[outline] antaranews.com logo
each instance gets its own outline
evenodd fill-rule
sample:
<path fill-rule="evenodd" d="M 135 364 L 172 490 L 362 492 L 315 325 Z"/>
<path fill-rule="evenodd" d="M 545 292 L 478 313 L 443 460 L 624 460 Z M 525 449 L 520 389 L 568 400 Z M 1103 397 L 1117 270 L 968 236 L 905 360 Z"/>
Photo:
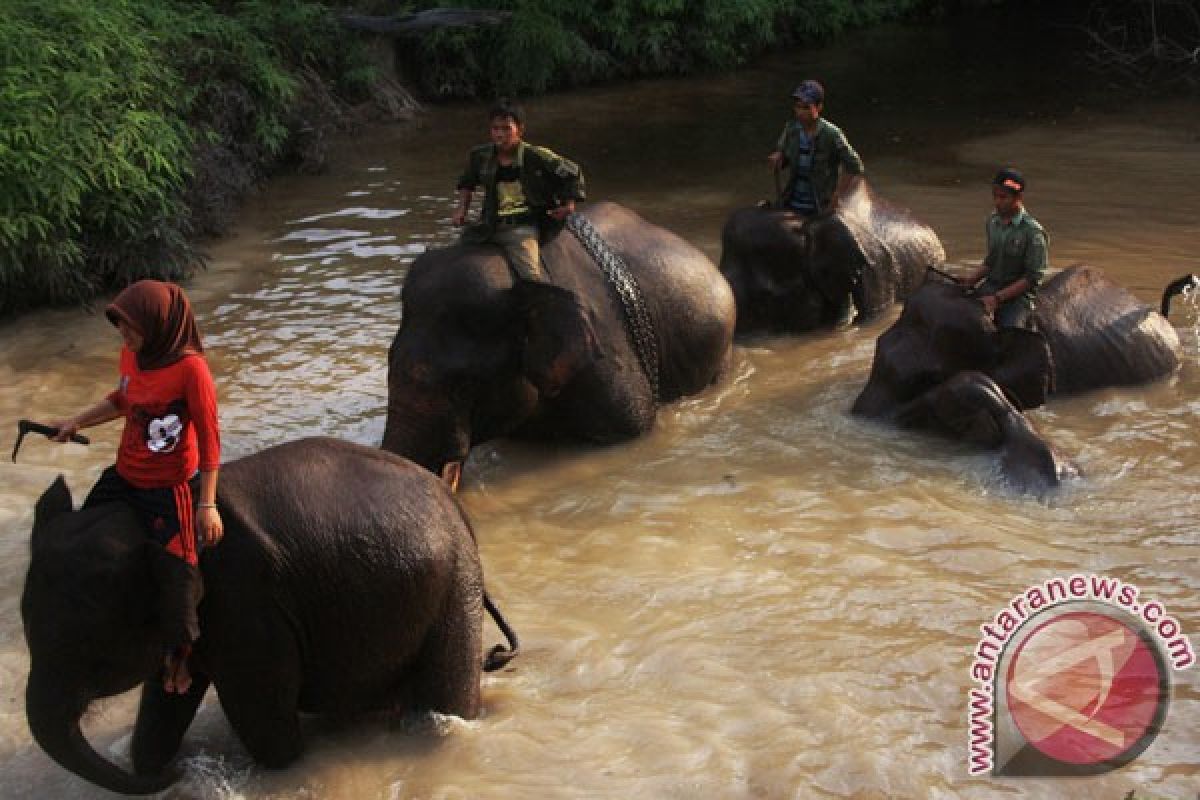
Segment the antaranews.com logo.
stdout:
<path fill-rule="evenodd" d="M 1171 672 L 1188 668 L 1196 661 L 1190 642 L 1160 602 L 1141 599 L 1139 588 L 1108 576 L 1076 575 L 1048 580 L 1017 595 L 985 625 L 972 661 L 968 716 L 969 734 L 968 772 L 972 775 L 1035 776 L 1100 774 L 1127 764 L 1150 745 L 1166 720 L 1171 688 Z"/>

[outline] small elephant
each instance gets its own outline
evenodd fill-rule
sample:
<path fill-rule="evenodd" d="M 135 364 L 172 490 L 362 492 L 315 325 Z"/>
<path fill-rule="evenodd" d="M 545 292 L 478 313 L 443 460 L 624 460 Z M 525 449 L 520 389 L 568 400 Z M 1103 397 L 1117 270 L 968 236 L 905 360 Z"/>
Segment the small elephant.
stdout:
<path fill-rule="evenodd" d="M 1105 387 L 1142 384 L 1165 377 L 1178 368 L 1180 343 L 1177 333 L 1165 317 L 1104 276 L 1098 268 L 1078 264 L 1053 276 L 1039 290 L 1035 314 L 1037 332 L 995 326 L 980 302 L 955 283 L 927 281 L 909 298 L 898 320 L 878 338 L 870 377 L 853 405 L 854 414 L 890 420 L 904 427 L 927 429 L 1001 449 L 1004 473 L 1016 487 L 1033 492 L 1051 488 L 1077 472 L 1034 428 L 1021 411 L 1041 406 L 1050 393 L 1071 394 Z M 1191 283 L 1181 278 L 1164 291 L 1162 307 L 1167 310 L 1170 298 Z"/>
<path fill-rule="evenodd" d="M 738 334 L 773 333 L 798 333 L 831 328 L 847 319 L 853 303 L 857 322 L 866 322 L 896 302 L 904 299 L 920 282 L 927 267 L 943 265 L 946 256 L 939 238 L 931 228 L 871 192 L 864 181 L 831 213 L 807 219 L 787 209 L 755 207 L 736 210 L 723 229 L 720 270 L 732 287 L 736 301 Z"/>
<path fill-rule="evenodd" d="M 459 467 L 473 445 L 508 434 L 537 438 L 567 438 L 608 443 L 638 436 L 651 428 L 659 405 L 702 390 L 715 381 L 731 357 L 735 310 L 730 288 L 710 260 L 692 245 L 617 204 L 594 204 L 568 225 L 586 221 L 628 270 L 616 282 L 582 243 L 585 237 L 563 231 L 541 246 L 548 282 L 515 281 L 498 247 L 458 244 L 427 252 L 413 262 L 402 291 L 403 319 L 389 351 L 387 418 L 382 448 L 405 456 L 435 472 Z"/>
<path fill-rule="evenodd" d="M 154 611 L 153 559 L 171 558 L 145 536 L 132 509 L 119 501 L 73 512 L 70 492 L 60 476 L 38 501 L 31 540 L 32 554 L 20 607 L 31 658 L 25 709 L 34 740 L 63 767 L 108 790 L 138 795 L 162 790 L 176 778 L 168 767 L 210 683 L 233 728 L 257 762 L 281 768 L 301 755 L 300 713 L 428 709 L 472 719 L 480 712 L 482 613 L 485 606 L 508 638 L 512 650 L 494 649 L 485 668 L 497 668 L 516 652 L 516 638 L 486 596 L 475 538 L 463 511 L 445 486 L 431 474 L 393 454 L 333 439 L 311 438 L 276 446 L 223 466 L 218 501 L 225 524 L 224 540 L 200 556 L 206 594 L 198 610 L 201 630 L 189 663 L 194 682 L 186 695 L 167 694 L 160 679 L 164 641 Z M 79 720 L 93 700 L 124 692 L 141 683 L 142 693 L 132 744 L 133 775 L 97 754 L 80 732 Z"/>

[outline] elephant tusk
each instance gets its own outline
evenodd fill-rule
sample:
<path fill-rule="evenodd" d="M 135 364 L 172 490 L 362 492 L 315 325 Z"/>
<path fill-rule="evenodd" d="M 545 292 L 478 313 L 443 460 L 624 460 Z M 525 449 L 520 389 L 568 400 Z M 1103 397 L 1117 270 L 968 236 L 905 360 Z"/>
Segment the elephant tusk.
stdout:
<path fill-rule="evenodd" d="M 441 473 L 441 479 L 448 487 L 452 493 L 457 493 L 462 474 L 463 466 L 463 461 L 449 461 L 443 467 Z"/>

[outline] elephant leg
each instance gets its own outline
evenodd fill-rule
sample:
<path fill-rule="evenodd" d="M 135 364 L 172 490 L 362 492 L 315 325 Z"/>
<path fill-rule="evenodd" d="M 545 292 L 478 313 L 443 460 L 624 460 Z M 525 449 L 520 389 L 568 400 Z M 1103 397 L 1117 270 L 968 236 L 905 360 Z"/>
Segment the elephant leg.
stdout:
<path fill-rule="evenodd" d="M 138 774 L 159 774 L 178 751 L 184 735 L 191 723 L 210 683 L 204 674 L 193 674 L 191 687 L 185 694 L 167 693 L 163 687 L 162 671 L 143 685 L 131 748 L 134 768 Z"/>
<path fill-rule="evenodd" d="M 218 689 L 223 709 L 233 728 L 254 759 L 268 768 L 283 768 L 295 761 L 303 751 L 303 738 L 298 710 L 298 702 L 300 678 L 298 659 L 286 664 L 277 659 L 274 664 L 256 662 L 252 668 L 255 676 L 235 681 L 231 685 L 219 684 Z"/>
<path fill-rule="evenodd" d="M 260 683 L 247 682 L 231 687 L 219 689 L 221 703 L 227 717 L 242 742 L 256 761 L 269 768 L 283 768 L 295 761 L 304 749 L 295 692 L 282 691 L 271 683 L 281 677 L 261 669 Z"/>
<path fill-rule="evenodd" d="M 414 708 L 459 716 L 464 719 L 473 719 L 479 715 L 481 703 L 480 693 L 482 638 L 482 600 L 477 588 L 473 594 L 463 588 L 450 593 L 447 603 L 448 612 L 432 627 L 412 667 L 405 678 L 405 690 Z"/>
<path fill-rule="evenodd" d="M 303 739 L 298 710 L 300 691 L 303 681 L 300 652 L 287 621 L 280 613 L 244 614 L 235 626 L 222 628 L 217 636 L 212 635 L 212 625 L 206 634 L 208 658 L 222 707 L 232 727 L 255 760 L 270 768 L 283 768 L 297 759 L 303 750 Z"/>

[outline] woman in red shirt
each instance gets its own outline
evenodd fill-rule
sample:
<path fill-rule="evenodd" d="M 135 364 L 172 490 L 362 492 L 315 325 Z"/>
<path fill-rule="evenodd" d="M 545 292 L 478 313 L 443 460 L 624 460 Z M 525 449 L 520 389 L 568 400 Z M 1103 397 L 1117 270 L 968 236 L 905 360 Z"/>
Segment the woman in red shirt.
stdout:
<path fill-rule="evenodd" d="M 198 569 L 198 547 L 215 545 L 223 534 L 223 525 L 215 503 L 220 450 L 215 387 L 205 359 L 200 336 L 189 302 L 180 286 L 146 279 L 124 289 L 105 310 L 106 317 L 118 328 L 124 343 L 120 356 L 120 379 L 116 389 L 95 405 L 69 419 L 57 421 L 59 442 L 81 429 L 122 417 L 126 419 L 115 465 L 106 469 L 84 503 L 84 508 L 124 499 L 144 520 L 148 536 L 164 548 L 153 567 L 161 601 L 160 612 L 168 634 L 163 680 L 166 691 L 185 693 L 192 683 L 187 664 L 192 642 L 199 636 L 196 607 L 203 592 Z"/>

